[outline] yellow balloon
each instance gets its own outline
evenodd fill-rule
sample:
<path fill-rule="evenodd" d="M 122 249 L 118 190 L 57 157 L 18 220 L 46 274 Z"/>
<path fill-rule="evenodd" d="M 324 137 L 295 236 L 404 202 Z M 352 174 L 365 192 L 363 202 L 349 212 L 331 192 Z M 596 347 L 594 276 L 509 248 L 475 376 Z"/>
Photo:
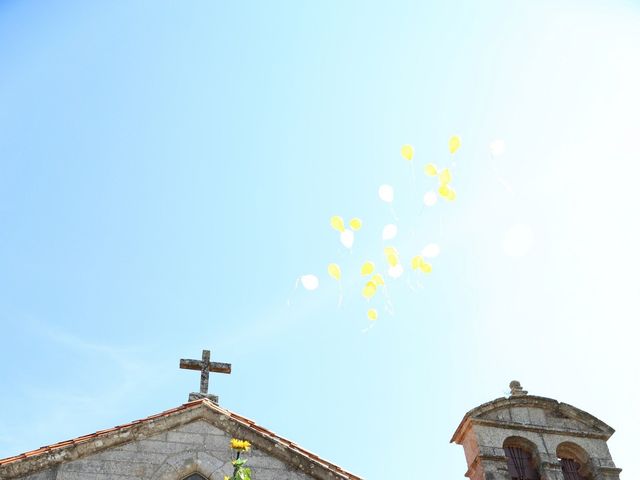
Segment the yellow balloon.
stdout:
<path fill-rule="evenodd" d="M 456 191 L 449 187 L 449 189 L 446 196 L 445 197 L 446 200 L 451 201 L 455 200 L 456 198 Z"/>
<path fill-rule="evenodd" d="M 427 176 L 436 176 L 438 173 L 437 167 L 435 164 L 431 163 L 426 165 L 425 164 L 424 171 Z"/>
<path fill-rule="evenodd" d="M 424 261 L 422 257 L 423 256 L 418 255 L 416 256 L 414 256 L 411 261 L 411 267 L 414 271 L 415 270 L 419 269 Z"/>
<path fill-rule="evenodd" d="M 461 145 L 461 139 L 459 136 L 455 135 L 450 138 L 449 143 L 449 150 L 451 154 L 453 154 L 458 150 Z"/>
<path fill-rule="evenodd" d="M 377 289 L 376 285 L 372 282 L 370 281 L 369 280 L 363 289 L 362 293 L 363 295 L 366 299 L 371 299 L 375 294 Z"/>
<path fill-rule="evenodd" d="M 384 247 L 384 253 L 388 261 L 391 262 L 391 259 L 396 259 L 396 263 L 397 265 L 397 260 L 399 256 L 398 252 L 395 248 L 391 246 L 386 246 L 388 247 Z"/>
<path fill-rule="evenodd" d="M 373 321 L 377 320 L 378 316 L 378 313 L 376 309 L 372 308 L 367 311 L 367 315 L 368 319 Z"/>
<path fill-rule="evenodd" d="M 381 274 L 375 274 L 371 277 L 371 281 L 377 286 L 381 286 L 385 284 L 384 279 Z"/>
<path fill-rule="evenodd" d="M 331 277 L 337 280 L 340 280 L 341 276 L 341 271 L 340 266 L 334 263 L 330 263 L 328 267 L 328 272 Z"/>
<path fill-rule="evenodd" d="M 361 269 L 361 275 L 365 276 L 373 273 L 375 266 L 373 262 L 369 261 L 368 261 L 363 264 L 363 265 Z"/>
<path fill-rule="evenodd" d="M 344 222 L 341 216 L 332 216 L 330 220 L 330 224 L 332 228 L 342 233 L 345 229 Z"/>
<path fill-rule="evenodd" d="M 406 144 L 401 147 L 401 153 L 403 157 L 407 160 L 412 160 L 414 153 L 414 149 L 411 145 L 407 144 Z"/>
<path fill-rule="evenodd" d="M 445 185 L 450 183 L 452 179 L 451 171 L 447 168 L 446 168 L 439 173 L 439 179 L 441 184 L 445 184 Z"/>
<path fill-rule="evenodd" d="M 354 218 L 350 220 L 349 224 L 352 230 L 354 231 L 358 231 L 362 226 L 362 220 L 358 218 Z"/>
<path fill-rule="evenodd" d="M 442 184 L 439 186 L 438 193 L 444 198 L 448 200 L 452 190 L 451 189 L 447 184 Z"/>
<path fill-rule="evenodd" d="M 420 265 L 420 269 L 423 273 L 427 274 L 432 272 L 432 265 L 429 263 L 423 260 Z"/>
<path fill-rule="evenodd" d="M 385 246 L 384 251 L 387 261 L 391 267 L 398 265 L 399 261 L 399 256 L 397 250 L 393 247 L 386 247 Z"/>

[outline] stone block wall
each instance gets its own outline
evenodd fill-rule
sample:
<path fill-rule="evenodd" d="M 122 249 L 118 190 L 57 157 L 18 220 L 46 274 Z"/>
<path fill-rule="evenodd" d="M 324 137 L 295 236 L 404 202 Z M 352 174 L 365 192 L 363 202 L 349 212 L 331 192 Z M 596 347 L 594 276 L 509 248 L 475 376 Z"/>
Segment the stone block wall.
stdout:
<path fill-rule="evenodd" d="M 197 420 L 145 439 L 119 445 L 95 454 L 61 464 L 57 467 L 39 472 L 22 478 L 26 480 L 132 480 L 136 479 L 171 480 L 181 480 L 193 473 L 198 473 L 208 479 L 223 480 L 224 476 L 232 473 L 230 462 L 235 454 L 229 447 L 231 436 L 205 421 Z M 248 466 L 252 469 L 254 480 L 306 480 L 312 477 L 256 448 L 252 449 L 242 456 L 249 459 Z"/>

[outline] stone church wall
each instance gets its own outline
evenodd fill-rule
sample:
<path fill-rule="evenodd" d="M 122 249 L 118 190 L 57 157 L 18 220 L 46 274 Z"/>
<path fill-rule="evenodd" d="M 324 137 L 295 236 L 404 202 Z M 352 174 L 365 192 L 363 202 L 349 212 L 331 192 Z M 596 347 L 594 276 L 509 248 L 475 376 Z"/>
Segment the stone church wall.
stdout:
<path fill-rule="evenodd" d="M 22 478 L 26 480 L 126 480 L 130 479 L 181 480 L 193 473 L 198 473 L 207 479 L 222 480 L 225 475 L 231 475 L 232 471 L 230 464 L 233 454 L 229 447 L 230 436 L 207 422 L 199 420 L 151 437 L 107 449 L 105 451 L 62 464 L 54 468 L 42 471 Z M 257 449 L 253 448 L 242 457 L 250 459 L 247 465 L 252 469 L 252 477 L 256 480 L 304 480 L 313 478 L 308 475 Z"/>

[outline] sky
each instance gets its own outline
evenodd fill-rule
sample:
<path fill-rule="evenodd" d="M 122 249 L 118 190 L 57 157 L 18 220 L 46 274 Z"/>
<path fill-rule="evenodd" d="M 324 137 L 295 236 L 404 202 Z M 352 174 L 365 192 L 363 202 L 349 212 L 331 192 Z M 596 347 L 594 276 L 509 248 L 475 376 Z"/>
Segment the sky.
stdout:
<path fill-rule="evenodd" d="M 638 273 L 640 269 L 637 180 L 640 173 L 640 2 L 607 0 L 324 2 L 2 1 L 0 8 L 0 458 L 154 414 L 185 402 L 198 387 L 198 373 L 178 369 L 179 358 L 199 358 L 203 347 L 212 350 L 212 360 L 233 363 L 233 375 L 213 375 L 210 385 L 224 407 L 244 415 L 351 471 L 373 480 L 395 475 L 408 462 L 427 468 L 433 478 L 462 479 L 466 469 L 462 448 L 448 442 L 466 410 L 507 394 L 509 381 L 517 378 L 531 394 L 554 398 L 590 412 L 617 429 L 608 446 L 625 479 L 640 477 L 640 459 L 634 453 L 640 374 Z M 381 228 L 396 222 L 400 233 L 394 242 L 407 271 L 399 279 L 386 278 L 392 312 L 378 294 L 369 305 L 361 294 L 360 264 L 367 258 L 383 266 Z M 427 162 L 452 168 L 457 200 L 422 208 L 421 194 L 436 185 L 421 169 Z M 350 252 L 342 246 L 328 222 L 333 215 L 364 220 Z M 441 251 L 428 278 L 409 271 L 408 259 L 427 243 L 438 243 Z M 321 287 L 308 292 L 295 281 L 303 274 L 317 274 Z M 342 265 L 342 303 L 337 282 L 326 274 L 330 261 Z M 381 183 L 395 187 L 393 209 L 377 197 Z M 452 159 L 446 145 L 451 135 L 459 135 L 463 144 Z M 402 144 L 414 145 L 415 157 L 410 163 L 399 154 Z M 505 153 L 491 158 L 489 144 L 503 139 Z M 365 315 L 372 304 L 380 313 L 373 324 Z"/>

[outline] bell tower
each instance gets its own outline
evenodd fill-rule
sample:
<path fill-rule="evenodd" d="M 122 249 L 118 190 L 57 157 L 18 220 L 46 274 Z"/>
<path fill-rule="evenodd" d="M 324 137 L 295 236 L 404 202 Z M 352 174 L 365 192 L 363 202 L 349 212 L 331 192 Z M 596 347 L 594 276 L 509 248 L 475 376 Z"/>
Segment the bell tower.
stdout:
<path fill-rule="evenodd" d="M 499 398 L 474 408 L 465 415 L 450 441 L 463 446 L 468 467 L 465 476 L 472 480 L 619 480 L 620 469 L 615 466 L 606 442 L 614 432 L 613 428 L 591 415 L 570 405 L 548 398 L 530 395 L 523 389 L 518 381 L 512 381 L 510 385 L 511 395 L 507 398 Z"/>

